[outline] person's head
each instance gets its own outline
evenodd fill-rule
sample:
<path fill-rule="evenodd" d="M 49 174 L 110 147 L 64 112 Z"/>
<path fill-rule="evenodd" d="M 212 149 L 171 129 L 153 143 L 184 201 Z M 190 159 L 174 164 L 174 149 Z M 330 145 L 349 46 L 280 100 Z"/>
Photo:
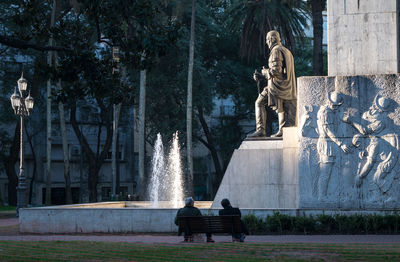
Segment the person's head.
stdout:
<path fill-rule="evenodd" d="M 278 31 L 273 30 L 269 32 L 268 33 L 266 37 L 266 42 L 267 44 L 270 49 L 277 44 L 280 44 L 281 42 L 281 40 L 280 35 Z"/>
<path fill-rule="evenodd" d="M 331 109 L 334 110 L 338 109 L 338 107 L 342 105 L 343 101 L 343 98 L 341 94 L 335 91 L 329 93 L 328 98 L 330 103 L 329 104 Z"/>
<path fill-rule="evenodd" d="M 194 201 L 192 197 L 189 197 L 185 198 L 185 206 L 194 206 Z"/>
<path fill-rule="evenodd" d="M 389 111 L 391 106 L 391 101 L 388 99 L 378 94 L 375 98 L 374 101 L 375 108 L 380 112 L 380 113 Z"/>
<path fill-rule="evenodd" d="M 223 208 L 226 208 L 231 206 L 230 201 L 229 200 L 225 198 L 226 199 L 222 199 L 221 204 Z"/>
<path fill-rule="evenodd" d="M 364 119 L 375 119 L 379 117 L 381 114 L 381 116 L 385 115 L 387 115 L 383 113 L 388 113 L 391 107 L 391 101 L 388 99 L 378 94 L 379 95 L 376 95 L 372 104 L 369 109 L 366 113 L 365 117 L 363 116 Z"/>

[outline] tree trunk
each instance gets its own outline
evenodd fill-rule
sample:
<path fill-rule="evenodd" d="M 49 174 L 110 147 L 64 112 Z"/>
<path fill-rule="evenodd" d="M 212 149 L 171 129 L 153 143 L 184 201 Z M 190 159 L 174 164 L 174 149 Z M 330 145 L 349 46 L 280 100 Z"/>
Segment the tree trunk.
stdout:
<path fill-rule="evenodd" d="M 311 0 L 312 12 L 313 35 L 313 44 L 314 42 L 313 49 L 313 74 L 316 76 L 323 76 L 323 48 L 322 44 L 323 40 L 323 18 L 322 13 L 325 0 Z"/>
<path fill-rule="evenodd" d="M 46 157 L 46 205 L 51 205 L 51 147 L 52 143 L 51 124 L 52 119 L 51 108 L 51 81 L 52 80 L 48 79 L 47 84 L 47 121 L 47 134 Z M 50 27 L 54 27 L 55 23 L 55 15 L 57 2 L 58 1 L 54 0 L 53 3 L 51 18 L 51 22 Z M 51 68 L 52 64 L 53 52 L 49 50 L 48 55 L 48 64 Z M 50 37 L 49 42 L 49 46 L 53 46 L 53 39 L 54 38 Z"/>
<path fill-rule="evenodd" d="M 32 204 L 33 185 L 34 182 L 36 178 L 37 170 L 37 160 L 35 150 L 32 142 L 32 138 L 29 134 L 27 127 L 27 125 L 25 125 L 24 128 L 30 148 L 32 153 L 33 161 L 33 171 L 29 186 L 29 196 L 28 203 L 31 204 Z"/>
<path fill-rule="evenodd" d="M 104 120 L 106 129 L 106 140 L 100 153 L 98 153 L 99 151 L 95 154 L 91 148 L 87 140 L 83 135 L 76 120 L 76 105 L 71 106 L 70 120 L 71 124 L 76 135 L 80 140 L 81 147 L 83 150 L 88 160 L 88 182 L 89 198 L 89 202 L 97 202 L 97 192 L 98 178 L 99 172 L 104 161 L 110 148 L 111 148 L 113 132 L 111 122 L 109 119 L 106 119 L 107 115 L 107 109 L 97 100 L 100 108 L 100 112 L 102 120 Z M 100 140 L 98 140 L 97 148 L 100 148 Z M 100 132 L 99 135 L 100 138 Z"/>
<path fill-rule="evenodd" d="M 14 138 L 12 144 L 10 148 L 9 155 L 6 159 L 5 163 L 4 163 L 7 176 L 8 180 L 8 204 L 14 206 L 18 205 L 17 204 L 17 193 L 16 189 L 18 184 L 18 179 L 17 174 L 15 169 L 15 165 L 18 159 L 19 148 L 20 138 L 20 123 L 18 120 L 14 133 Z"/>
<path fill-rule="evenodd" d="M 205 120 L 202 107 L 198 107 L 198 114 L 199 120 L 203 129 L 204 133 L 206 137 L 207 141 L 204 141 L 204 140 L 200 138 L 199 140 L 208 148 L 211 154 L 213 161 L 215 169 L 216 175 L 216 179 L 213 181 L 212 196 L 213 199 L 218 189 L 219 185 L 222 180 L 224 174 L 223 173 L 217 151 L 214 144 L 211 133 Z"/>
<path fill-rule="evenodd" d="M 146 191 L 145 186 L 144 180 L 145 176 L 145 108 L 146 86 L 146 70 L 142 70 L 140 73 L 140 85 L 139 104 L 139 108 L 138 141 L 138 150 L 139 160 L 138 158 L 139 166 L 139 178 L 138 185 L 139 195 L 143 198 Z"/>
<path fill-rule="evenodd" d="M 189 195 L 193 196 L 194 192 L 193 191 L 193 156 L 192 133 L 192 97 L 193 75 L 194 53 L 195 22 L 196 1 L 192 0 L 192 7 L 191 26 L 190 35 L 189 56 L 188 77 L 187 100 L 187 165 L 188 175 L 187 184 L 188 186 L 187 191 Z"/>
<path fill-rule="evenodd" d="M 113 132 L 112 153 L 112 195 L 115 195 L 114 196 L 119 193 L 119 189 L 117 185 L 118 184 L 117 173 L 117 160 L 119 149 L 117 136 L 118 138 L 118 127 L 121 107 L 121 103 L 120 103 L 116 105 L 114 103 L 113 108 Z"/>
<path fill-rule="evenodd" d="M 60 101 L 58 104 L 60 123 L 60 129 L 62 140 L 64 166 L 65 192 L 66 192 L 65 198 L 66 204 L 72 204 L 72 195 L 71 186 L 70 171 L 69 150 L 67 133 L 66 126 L 64 107 L 64 104 Z M 58 56 L 56 52 L 54 55 L 55 62 L 55 66 L 58 66 Z M 57 89 L 61 91 L 61 78 L 57 83 Z"/>
<path fill-rule="evenodd" d="M 98 179 L 98 175 L 100 168 L 96 163 L 97 162 L 89 159 L 88 181 L 89 197 L 89 202 L 97 202 L 97 191 Z"/>
<path fill-rule="evenodd" d="M 72 204 L 72 196 L 71 185 L 70 172 L 69 151 L 67 138 L 67 134 L 64 109 L 64 104 L 60 101 L 58 105 L 59 112 L 60 116 L 60 128 L 62 139 L 63 150 L 64 160 L 64 174 L 65 184 L 66 200 L 66 204 Z M 61 85 L 59 80 L 58 86 Z M 58 87 L 61 88 L 60 86 Z"/>

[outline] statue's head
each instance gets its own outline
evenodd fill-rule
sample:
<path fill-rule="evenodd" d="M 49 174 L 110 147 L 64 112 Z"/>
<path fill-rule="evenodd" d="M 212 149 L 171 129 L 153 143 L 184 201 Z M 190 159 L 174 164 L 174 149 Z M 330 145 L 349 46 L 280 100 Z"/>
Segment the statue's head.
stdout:
<path fill-rule="evenodd" d="M 192 197 L 188 197 L 186 198 L 185 199 L 185 206 L 193 206 L 194 205 L 194 201 Z"/>
<path fill-rule="evenodd" d="M 391 101 L 388 99 L 378 94 L 375 98 L 374 100 L 374 104 L 376 109 L 381 112 L 385 112 L 390 110 L 391 105 Z"/>
<path fill-rule="evenodd" d="M 374 119 L 375 119 L 386 114 L 382 114 L 386 112 L 387 113 L 390 109 L 392 104 L 390 100 L 387 98 L 381 96 L 380 94 L 376 95 L 373 102 L 368 111 L 364 113 L 363 118 L 367 120 Z"/>
<path fill-rule="evenodd" d="M 281 40 L 279 32 L 275 30 L 271 30 L 273 31 L 269 31 L 266 37 L 266 42 L 269 48 L 271 49 L 274 45 L 282 43 L 281 42 Z"/>
<path fill-rule="evenodd" d="M 336 110 L 343 102 L 343 98 L 341 94 L 335 91 L 329 93 L 328 97 L 330 106 L 331 109 Z"/>

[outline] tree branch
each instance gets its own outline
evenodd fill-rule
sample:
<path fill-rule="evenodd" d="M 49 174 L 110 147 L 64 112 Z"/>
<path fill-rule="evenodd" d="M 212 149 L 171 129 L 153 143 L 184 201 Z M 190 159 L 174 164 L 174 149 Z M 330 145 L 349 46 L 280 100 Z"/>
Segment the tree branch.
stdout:
<path fill-rule="evenodd" d="M 101 37 L 101 33 L 99 19 L 97 12 L 97 10 L 95 10 L 95 20 L 97 35 L 97 42 L 100 43 L 104 43 L 110 46 L 112 46 L 112 43 L 106 40 Z"/>
<path fill-rule="evenodd" d="M 71 107 L 70 118 L 70 122 L 77 137 L 82 147 L 90 161 L 95 161 L 95 157 L 94 153 L 90 147 L 90 146 L 87 140 L 83 135 L 81 131 L 78 126 L 78 124 L 76 120 L 76 105 L 74 105 Z"/>
<path fill-rule="evenodd" d="M 207 141 L 202 138 L 198 136 L 194 137 L 199 141 L 210 150 L 211 150 L 211 146 L 207 143 Z"/>
<path fill-rule="evenodd" d="M 6 46 L 12 47 L 20 49 L 33 49 L 39 51 L 61 51 L 72 52 L 73 50 L 72 48 L 63 46 L 51 46 L 45 45 L 45 46 L 32 43 L 31 43 L 27 41 L 16 38 L 11 37 L 4 35 L 0 35 L 0 44 L 2 44 Z"/>

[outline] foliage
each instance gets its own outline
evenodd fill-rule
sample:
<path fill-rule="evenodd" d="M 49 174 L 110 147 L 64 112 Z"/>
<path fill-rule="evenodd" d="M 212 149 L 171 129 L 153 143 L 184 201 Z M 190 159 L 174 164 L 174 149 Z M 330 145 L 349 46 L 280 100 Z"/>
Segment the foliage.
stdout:
<path fill-rule="evenodd" d="M 0 212 L 3 211 L 15 211 L 16 209 L 16 207 L 14 206 L 0 206 Z"/>
<path fill-rule="evenodd" d="M 301 44 L 297 44 L 295 50 L 294 60 L 295 64 L 295 71 L 296 77 L 305 76 L 311 76 L 313 72 L 312 64 L 313 58 L 313 48 L 311 44 L 312 39 L 305 39 Z"/>
<path fill-rule="evenodd" d="M 310 17 L 306 2 L 301 0 L 290 1 L 272 0 L 246 1 L 248 0 L 237 0 L 232 2 L 227 17 L 228 22 L 231 26 L 232 30 L 241 31 L 240 55 L 250 60 L 255 59 L 266 58 L 266 51 L 265 44 L 266 34 L 272 30 L 276 30 L 280 32 L 283 41 L 289 49 L 294 50 L 296 37 L 305 37 L 304 30 L 307 26 L 307 21 Z"/>
<path fill-rule="evenodd" d="M 126 106 L 136 106 L 138 94 L 138 77 L 140 69 L 147 69 L 146 123 L 147 141 L 152 143 L 159 132 L 167 139 L 172 138 L 172 133 L 178 130 L 181 138 L 185 137 L 187 69 L 191 10 L 190 1 L 160 0 L 85 0 L 75 1 L 57 0 L 55 27 L 49 27 L 53 1 L 13 1 L 5 0 L 0 3 L 0 46 L 9 58 L 22 53 L 34 66 L 30 73 L 39 91 L 36 97 L 35 113 L 39 117 L 35 127 L 43 131 L 44 93 L 46 80 L 50 77 L 55 84 L 61 78 L 61 89 L 54 89 L 53 93 L 57 100 L 66 104 L 66 112 L 77 109 L 94 116 L 92 123 L 101 132 L 111 120 L 112 105 L 121 102 Z M 267 30 L 275 28 L 281 31 L 283 39 L 290 46 L 296 44 L 296 76 L 311 74 L 310 45 L 301 45 L 297 38 L 304 35 L 305 20 L 309 17 L 302 1 L 287 1 L 269 0 L 255 1 L 233 0 L 214 0 L 210 1 L 197 1 L 193 89 L 194 118 L 201 109 L 206 117 L 219 110 L 214 103 L 218 99 L 232 100 L 232 113 L 207 121 L 212 136 L 210 141 L 201 140 L 217 151 L 222 172 L 226 168 L 233 151 L 246 135 L 241 122 L 253 119 L 254 102 L 257 96 L 256 85 L 251 76 L 255 69 L 263 64 L 259 61 L 245 61 L 239 57 L 239 50 L 265 54 L 265 34 Z M 126 81 L 120 82 L 121 75 L 111 73 L 115 65 L 111 55 L 113 46 L 120 46 L 121 62 L 127 73 Z M 49 38 L 54 38 L 54 48 L 58 50 L 58 63 L 56 68 L 51 68 L 47 65 L 46 54 L 39 51 L 49 47 Z M 199 141 L 205 136 L 199 121 L 193 121 L 193 135 Z M 16 120 L 10 117 L 9 105 L 0 109 L 3 125 Z M 1 66 L 2 76 L 19 71 L 19 67 L 12 69 L 7 60 Z M 5 47 L 2 36 L 18 39 L 16 48 Z M 94 152 L 97 156 L 97 167 L 101 166 L 100 152 Z M 13 138 L 3 136 L 6 146 Z M 8 82 L 0 87 L 7 88 L 16 83 Z M 121 120 L 127 119 L 124 110 L 121 114 Z M 249 40 L 252 47 L 248 48 L 244 43 Z M 0 157 L 6 155 L 2 146 Z M 6 96 L 4 104 L 8 103 Z"/>
<path fill-rule="evenodd" d="M 253 214 L 251 214 L 244 216 L 242 219 L 243 221 L 246 225 L 248 229 L 250 234 L 254 234 L 258 232 L 266 232 L 267 230 L 267 225 L 264 221 L 263 219 L 259 218 Z"/>
<path fill-rule="evenodd" d="M 307 216 L 291 216 L 277 212 L 272 215 L 269 215 L 264 219 L 257 217 L 252 214 L 244 216 L 243 221 L 248 227 L 251 234 L 337 234 L 399 234 L 400 215 L 396 213 L 387 215 L 373 214 L 362 215 L 356 214 L 345 216 L 347 215 L 336 214 L 334 215 L 320 214 L 316 216 L 311 215 Z"/>

